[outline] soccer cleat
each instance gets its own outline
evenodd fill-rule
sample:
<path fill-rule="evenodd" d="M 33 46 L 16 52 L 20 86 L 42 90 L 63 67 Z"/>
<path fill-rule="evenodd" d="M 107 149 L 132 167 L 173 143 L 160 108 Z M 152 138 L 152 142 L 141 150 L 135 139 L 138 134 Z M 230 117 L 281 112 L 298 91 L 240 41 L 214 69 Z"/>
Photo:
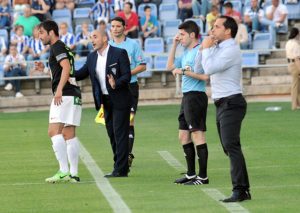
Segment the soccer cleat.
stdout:
<path fill-rule="evenodd" d="M 132 165 L 133 159 L 135 158 L 133 154 L 131 152 L 128 157 L 128 166 L 131 167 Z"/>
<path fill-rule="evenodd" d="M 74 176 L 70 175 L 69 178 L 70 176 L 69 182 L 72 183 L 76 183 L 80 182 L 80 178 L 78 176 Z"/>
<path fill-rule="evenodd" d="M 207 184 L 209 183 L 209 179 L 207 177 L 205 178 L 201 178 L 198 176 L 195 177 L 188 182 L 184 183 L 184 185 L 200 185 Z"/>
<path fill-rule="evenodd" d="M 44 180 L 48 183 L 51 183 L 66 182 L 70 180 L 70 176 L 69 175 L 71 174 L 67 173 L 64 173 L 60 171 L 58 171 L 54 176 L 47 178 Z"/>
<path fill-rule="evenodd" d="M 186 173 L 185 176 L 182 178 L 177 179 L 173 182 L 176 184 L 182 184 L 186 183 L 190 181 L 194 178 L 196 177 L 196 175 L 190 176 L 189 177 Z"/>

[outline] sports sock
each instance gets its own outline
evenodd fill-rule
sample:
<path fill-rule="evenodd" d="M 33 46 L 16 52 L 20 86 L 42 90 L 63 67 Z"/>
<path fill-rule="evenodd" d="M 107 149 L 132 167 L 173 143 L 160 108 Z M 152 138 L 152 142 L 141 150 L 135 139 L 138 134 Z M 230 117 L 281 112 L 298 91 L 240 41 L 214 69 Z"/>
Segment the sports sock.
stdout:
<path fill-rule="evenodd" d="M 130 126 L 129 129 L 129 153 L 133 153 L 132 152 L 134 141 L 135 134 L 134 130 L 134 126 Z"/>
<path fill-rule="evenodd" d="M 192 176 L 196 174 L 195 171 L 195 150 L 194 145 L 192 142 L 184 145 L 183 144 L 183 148 L 185 155 L 187 166 L 187 174 L 188 176 Z"/>
<path fill-rule="evenodd" d="M 79 152 L 79 141 L 77 137 L 75 137 L 66 141 L 67 145 L 67 153 L 70 166 L 70 174 L 73 176 L 78 176 L 78 170 Z"/>
<path fill-rule="evenodd" d="M 204 178 L 208 177 L 207 176 L 207 169 L 208 153 L 207 144 L 205 143 L 206 144 L 197 145 L 196 147 L 198 159 L 199 165 L 199 177 Z"/>
<path fill-rule="evenodd" d="M 59 163 L 60 171 L 64 173 L 65 173 L 69 172 L 67 154 L 67 149 L 65 141 L 62 134 L 59 134 L 52 137 L 51 136 L 52 145 L 53 143 L 52 147 L 53 149 L 57 159 Z"/>

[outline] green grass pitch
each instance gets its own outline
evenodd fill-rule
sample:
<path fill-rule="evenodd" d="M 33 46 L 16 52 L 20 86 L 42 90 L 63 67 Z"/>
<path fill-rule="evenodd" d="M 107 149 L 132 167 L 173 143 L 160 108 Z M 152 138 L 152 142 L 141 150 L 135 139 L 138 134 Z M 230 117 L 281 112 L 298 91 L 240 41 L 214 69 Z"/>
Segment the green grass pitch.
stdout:
<path fill-rule="evenodd" d="M 172 167 L 159 155 L 157 151 L 167 151 L 185 166 L 182 149 L 177 139 L 178 131 L 177 117 L 180 106 L 174 105 L 167 106 L 146 106 L 140 107 L 136 118 L 136 136 L 134 150 L 135 157 L 129 178 L 109 179 L 110 183 L 123 199 L 133 213 L 155 213 L 228 212 L 228 210 L 217 201 L 208 196 L 202 189 L 216 189 L 226 196 L 231 195 L 231 183 L 229 173 L 229 161 L 223 153 L 217 134 L 215 123 L 215 109 L 214 105 L 209 105 L 207 123 L 207 140 L 209 152 L 208 173 L 211 184 L 203 186 L 182 186 L 173 184 L 174 179 L 180 177 L 180 172 Z M 0 213 L 105 213 L 114 212 L 105 197 L 96 186 L 95 181 L 88 171 L 84 164 L 80 161 L 79 170 L 82 183 L 78 184 L 46 184 L 43 180 L 57 171 L 58 166 L 47 134 L 48 118 L 48 112 L 0 113 L 0 193 Z M 300 212 L 300 196 L 300 111 L 290 111 L 290 103 L 249 103 L 246 117 L 243 124 L 241 137 L 242 145 L 248 169 L 253 200 L 239 203 L 242 207 L 250 212 Z M 95 109 L 84 109 L 81 126 L 77 130 L 77 134 L 81 141 L 104 173 L 112 172 L 112 155 L 105 128 L 94 123 Z M 265 108 L 272 105 L 281 106 L 283 110 L 275 112 L 266 112 Z"/>

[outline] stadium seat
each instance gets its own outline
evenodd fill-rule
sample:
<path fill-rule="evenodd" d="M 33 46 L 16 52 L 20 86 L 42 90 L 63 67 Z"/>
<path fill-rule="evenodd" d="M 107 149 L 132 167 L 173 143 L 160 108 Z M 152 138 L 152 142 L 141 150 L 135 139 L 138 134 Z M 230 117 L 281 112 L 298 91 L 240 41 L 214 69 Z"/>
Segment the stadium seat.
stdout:
<path fill-rule="evenodd" d="M 4 77 L 3 63 L 1 61 L 0 68 L 0 79 Z M 5 84 L 4 80 L 0 80 L 0 86 L 3 86 Z"/>
<path fill-rule="evenodd" d="M 166 45 L 166 52 L 169 52 L 171 49 L 173 41 L 173 37 L 169 37 L 165 39 Z M 181 45 L 178 45 L 176 51 L 176 56 L 181 55 L 183 53 L 184 49 Z"/>
<path fill-rule="evenodd" d="M 178 7 L 176 2 L 176 4 L 172 3 L 174 4 L 160 4 L 159 9 L 159 20 L 163 21 L 168 20 L 172 20 L 177 19 L 178 11 Z"/>
<path fill-rule="evenodd" d="M 86 59 L 82 57 L 77 60 L 75 60 L 75 65 L 74 63 L 75 69 L 76 70 L 78 70 L 85 64 L 86 60 Z"/>
<path fill-rule="evenodd" d="M 146 38 L 144 44 L 144 49 L 145 53 L 152 54 L 159 54 L 164 52 L 164 43 L 163 38 L 158 37 L 156 38 Z"/>
<path fill-rule="evenodd" d="M 284 4 L 286 5 L 288 12 L 288 19 L 291 20 L 300 20 L 300 2 L 299 0 L 297 4 L 287 3 Z"/>
<path fill-rule="evenodd" d="M 242 52 L 242 66 L 257 66 L 259 62 L 259 57 L 257 52 Z"/>
<path fill-rule="evenodd" d="M 75 24 L 76 25 L 80 24 L 84 22 L 91 24 L 92 22 L 90 16 L 89 18 L 89 13 L 91 9 L 89 8 L 75 8 L 73 12 L 73 17 Z"/>
<path fill-rule="evenodd" d="M 147 62 L 146 67 L 147 65 L 146 71 L 139 73 L 137 75 L 138 78 L 151 78 L 152 76 L 152 71 L 148 71 L 152 69 L 153 69 L 153 61 L 152 56 L 145 56 L 146 64 Z"/>
<path fill-rule="evenodd" d="M 271 34 L 269 33 L 256 33 L 253 39 L 252 45 L 253 43 L 253 49 L 256 50 L 261 50 L 270 49 L 272 44 L 271 43 Z M 270 54 L 270 52 L 268 51 L 259 51 L 259 54 Z"/>
<path fill-rule="evenodd" d="M 150 3 L 146 4 L 140 4 L 138 7 L 138 16 L 140 17 L 144 16 L 144 8 L 146 5 L 151 7 L 151 15 L 155 17 L 159 17 L 157 15 L 157 8 L 156 4 Z"/>
<path fill-rule="evenodd" d="M 166 69 L 168 56 L 166 55 L 158 55 L 154 57 L 154 69 L 162 71 L 165 71 Z"/>
<path fill-rule="evenodd" d="M 82 32 L 82 26 L 80 25 L 76 25 L 75 30 L 75 35 L 77 35 L 77 34 Z M 89 24 L 88 28 L 89 32 L 92 32 L 94 30 L 94 26 L 91 24 Z"/>
<path fill-rule="evenodd" d="M 176 35 L 178 31 L 178 26 L 183 22 L 179 19 L 176 19 L 172 20 L 166 20 L 163 24 L 163 36 L 164 38 L 171 37 L 175 36 Z"/>
<path fill-rule="evenodd" d="M 188 18 L 190 19 L 185 19 L 185 21 L 190 21 L 188 20 L 193 21 L 200 27 L 200 34 L 206 34 L 204 27 L 203 21 L 200 19 Z"/>
<path fill-rule="evenodd" d="M 66 9 L 56 9 L 58 10 L 53 10 L 53 12 L 52 16 L 53 20 L 57 22 L 59 24 L 63 22 L 66 22 L 68 25 L 68 31 L 71 33 L 73 33 L 72 22 L 72 15 L 70 10 Z"/>
<path fill-rule="evenodd" d="M 94 6 L 95 2 L 95 0 L 79 0 L 76 4 L 76 8 L 90 8 Z"/>
<path fill-rule="evenodd" d="M 178 2 L 178 0 L 162 0 L 162 3 L 165 4 L 177 4 Z"/>
<path fill-rule="evenodd" d="M 0 36 L 4 38 L 6 45 L 7 47 L 8 45 L 8 31 L 5 29 L 0 29 Z"/>

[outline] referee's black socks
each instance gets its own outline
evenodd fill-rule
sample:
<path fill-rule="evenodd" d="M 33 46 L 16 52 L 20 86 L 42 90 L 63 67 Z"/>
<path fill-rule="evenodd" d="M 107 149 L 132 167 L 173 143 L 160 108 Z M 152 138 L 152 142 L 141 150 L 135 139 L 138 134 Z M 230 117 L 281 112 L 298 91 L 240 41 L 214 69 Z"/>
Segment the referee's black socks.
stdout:
<path fill-rule="evenodd" d="M 195 171 L 195 150 L 194 145 L 192 142 L 184 145 L 183 144 L 183 148 L 185 155 L 187 166 L 187 174 L 188 176 L 192 176 L 196 174 Z"/>
<path fill-rule="evenodd" d="M 207 144 L 205 143 L 206 144 L 197 145 L 196 147 L 198 159 L 199 165 L 199 177 L 204 178 L 208 177 L 207 176 L 207 169 L 208 153 Z"/>

